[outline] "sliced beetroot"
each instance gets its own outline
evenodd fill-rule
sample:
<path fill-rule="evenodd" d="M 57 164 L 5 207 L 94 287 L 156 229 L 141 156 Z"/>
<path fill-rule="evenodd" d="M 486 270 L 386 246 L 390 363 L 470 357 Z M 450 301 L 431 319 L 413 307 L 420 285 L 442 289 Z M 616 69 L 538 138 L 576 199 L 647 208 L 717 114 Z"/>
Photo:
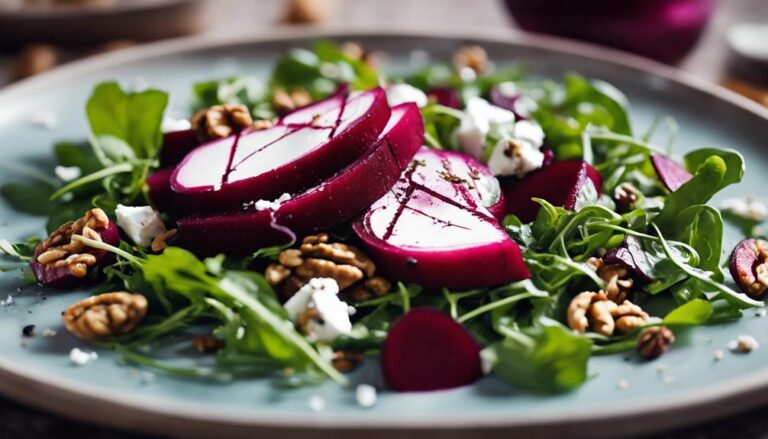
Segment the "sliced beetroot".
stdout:
<path fill-rule="evenodd" d="M 165 168 L 157 171 L 149 176 L 146 180 L 148 195 L 150 201 L 160 212 L 174 214 L 180 210 L 170 184 L 171 176 L 173 172 L 173 168 Z"/>
<path fill-rule="evenodd" d="M 198 146 L 200 143 L 194 130 L 193 129 L 168 132 L 163 134 L 163 145 L 160 151 L 160 167 L 162 168 L 175 166 L 183 160 L 185 156 Z"/>
<path fill-rule="evenodd" d="M 416 155 L 395 186 L 368 209 L 364 215 L 353 224 L 353 229 L 381 271 L 395 279 L 416 283 L 431 289 L 445 287 L 458 290 L 487 287 L 527 278 L 529 274 L 518 246 L 499 225 L 497 218 L 503 214 L 503 202 L 496 180 L 487 168 L 468 156 L 453 152 L 435 150 L 423 147 Z"/>
<path fill-rule="evenodd" d="M 531 102 L 530 98 L 520 94 L 513 94 L 515 95 L 506 94 L 497 86 L 489 90 L 489 102 L 494 105 L 508 110 L 513 112 L 518 120 L 530 118 L 531 109 L 525 107 L 530 107 L 530 105 L 525 105 L 526 101 Z"/>
<path fill-rule="evenodd" d="M 66 233 L 69 222 L 58 229 L 51 236 L 61 232 L 62 240 L 54 245 L 49 246 L 46 239 L 39 244 L 30 263 L 30 268 L 36 279 L 42 285 L 57 288 L 71 288 L 83 283 L 86 278 L 73 274 L 69 265 L 63 263 L 59 264 L 53 263 L 44 264 L 37 260 L 39 256 L 49 250 L 60 247 L 65 244 L 69 243 L 72 233 Z M 93 255 L 96 259 L 96 264 L 87 268 L 89 273 L 93 270 L 111 264 L 115 258 L 113 254 L 104 250 L 95 249 L 90 247 L 84 247 L 77 253 Z M 102 241 L 113 246 L 119 245 L 120 238 L 118 226 L 109 220 L 107 227 L 93 227 L 94 231 L 99 234 Z"/>
<path fill-rule="evenodd" d="M 249 211 L 225 215 L 197 216 L 183 219 L 178 222 L 181 239 L 185 246 L 205 255 L 225 251 L 229 253 L 245 253 L 266 246 L 287 242 L 291 238 L 285 228 L 300 236 L 328 229 L 342 222 L 350 220 L 387 192 L 395 183 L 423 141 L 423 121 L 418 107 L 410 102 L 393 108 L 390 120 L 378 140 L 360 159 L 319 185 L 282 203 L 276 210 L 254 210 L 254 206 L 249 206 Z"/>
<path fill-rule="evenodd" d="M 681 186 L 692 178 L 692 176 L 684 167 L 672 160 L 662 155 L 652 154 L 651 157 L 651 161 L 660 180 L 668 190 L 674 192 Z"/>
<path fill-rule="evenodd" d="M 461 100 L 457 90 L 451 87 L 432 87 L 426 93 L 429 99 L 429 100 L 444 106 L 457 109 L 462 109 Z"/>
<path fill-rule="evenodd" d="M 426 308 L 418 308 L 410 311 L 393 324 L 383 346 L 381 358 L 383 372 L 389 386 L 398 391 L 428 391 L 453 388 L 469 384 L 482 377 L 480 354 L 481 346 L 466 329 L 446 314 L 434 309 Z"/>
<path fill-rule="evenodd" d="M 516 215 L 524 222 L 529 222 L 534 220 L 538 212 L 540 205 L 531 198 L 541 198 L 556 206 L 562 207 L 569 210 L 573 210 L 578 206 L 580 201 L 592 195 L 599 195 L 602 187 L 602 179 L 600 175 L 588 162 L 580 161 L 555 161 L 550 165 L 530 173 L 521 179 L 511 178 L 502 180 L 502 186 L 506 203 L 506 213 Z"/>
<path fill-rule="evenodd" d="M 628 234 L 620 246 L 607 251 L 603 258 L 604 262 L 621 266 L 630 272 L 634 278 L 642 281 L 649 282 L 653 280 L 650 274 L 652 269 L 650 262 L 638 239 Z"/>
<path fill-rule="evenodd" d="M 734 281 L 743 292 L 753 298 L 757 299 L 761 299 L 765 294 L 768 289 L 768 244 L 765 240 L 749 238 L 742 241 L 735 247 L 731 256 L 729 265 L 730 271 Z"/>
<path fill-rule="evenodd" d="M 243 204 L 259 200 L 272 200 L 284 193 L 298 193 L 331 176 L 362 155 L 375 140 L 384 128 L 390 115 L 385 92 L 380 87 L 366 92 L 337 95 L 291 113 L 270 129 L 245 131 L 235 136 L 205 144 L 195 149 L 178 165 L 171 178 L 171 186 L 183 208 L 196 212 L 217 212 L 242 209 Z"/>
<path fill-rule="evenodd" d="M 542 166 L 547 166 L 551 165 L 554 161 L 554 151 L 548 148 L 543 148 L 542 151 L 544 157 L 543 161 Z"/>

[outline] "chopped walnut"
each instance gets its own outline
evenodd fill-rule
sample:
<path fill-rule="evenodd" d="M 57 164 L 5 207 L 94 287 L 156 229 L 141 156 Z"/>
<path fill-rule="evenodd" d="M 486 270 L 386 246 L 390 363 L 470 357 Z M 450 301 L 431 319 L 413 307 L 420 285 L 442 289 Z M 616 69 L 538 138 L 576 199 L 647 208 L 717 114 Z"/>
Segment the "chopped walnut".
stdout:
<path fill-rule="evenodd" d="M 768 289 L 768 248 L 766 248 L 766 242 L 761 239 L 754 239 L 754 248 L 757 258 L 755 266 L 754 264 L 755 281 L 748 284 L 747 293 L 754 298 L 761 298 Z M 746 275 L 742 275 L 742 277 L 747 277 Z"/>
<path fill-rule="evenodd" d="M 200 353 L 212 353 L 217 351 L 224 347 L 225 345 L 224 341 L 210 334 L 200 334 L 192 336 L 191 342 L 194 348 Z"/>
<path fill-rule="evenodd" d="M 335 351 L 331 360 L 334 368 L 340 372 L 350 372 L 359 366 L 364 360 L 364 355 L 358 352 L 344 351 Z"/>
<path fill-rule="evenodd" d="M 44 266 L 54 268 L 67 267 L 72 275 L 79 278 L 85 277 L 90 267 L 96 266 L 97 260 L 95 256 L 86 252 L 86 246 L 80 241 L 72 240 L 73 236 L 78 235 L 101 242 L 101 235 L 96 231 L 106 229 L 109 225 L 109 218 L 101 208 L 95 208 L 87 211 L 84 216 L 77 220 L 68 222 L 59 227 L 46 238 L 37 245 L 34 255 L 37 261 Z"/>
<path fill-rule="evenodd" d="M 153 252 L 157 253 L 161 252 L 168 247 L 168 243 L 173 240 L 176 236 L 179 230 L 175 228 L 166 231 L 155 237 L 152 241 L 150 247 Z"/>
<path fill-rule="evenodd" d="M 461 71 L 467 67 L 479 75 L 485 72 L 488 66 L 488 59 L 487 52 L 481 46 L 473 45 L 460 47 L 453 55 L 453 63 L 454 67 L 457 71 Z"/>
<path fill-rule="evenodd" d="M 253 125 L 253 121 L 249 110 L 246 106 L 239 104 L 221 104 L 202 109 L 193 115 L 191 122 L 192 127 L 196 132 L 200 140 L 204 141 L 227 137 Z"/>
<path fill-rule="evenodd" d="M 253 122 L 252 128 L 257 131 L 267 129 L 273 127 L 276 123 L 276 119 L 261 119 Z"/>
<path fill-rule="evenodd" d="M 609 300 L 620 303 L 626 300 L 634 285 L 634 280 L 630 277 L 627 269 L 617 264 L 607 264 L 600 258 L 592 258 L 588 259 L 586 263 L 593 268 L 599 277 L 607 283 L 605 291 Z"/>
<path fill-rule="evenodd" d="M 647 328 L 640 332 L 637 341 L 637 345 L 636 349 L 639 356 L 644 359 L 649 360 L 655 359 L 664 354 L 675 341 L 674 333 L 669 328 L 662 326 L 656 326 Z"/>
<path fill-rule="evenodd" d="M 63 313 L 64 324 L 68 331 L 80 338 L 88 340 L 103 338 L 127 334 L 135 328 L 147 312 L 148 304 L 147 300 L 143 295 L 126 292 L 112 292 L 89 297 L 69 306 Z"/>
<path fill-rule="evenodd" d="M 390 290 L 391 284 L 384 278 L 375 276 L 376 265 L 361 251 L 353 246 L 341 243 L 330 243 L 328 234 L 323 233 L 305 237 L 298 249 L 286 249 L 279 254 L 277 263 L 269 264 L 264 275 L 271 285 L 279 287 L 286 300 L 313 278 L 322 277 L 332 278 L 336 281 L 343 296 L 355 301 L 361 301 L 387 294 Z"/>
<path fill-rule="evenodd" d="M 570 328 L 577 333 L 585 333 L 590 326 L 593 331 L 610 337 L 617 330 L 624 333 L 630 332 L 641 326 L 649 319 L 649 315 L 638 306 L 627 300 L 617 303 L 609 299 L 607 293 L 602 290 L 598 292 L 583 292 L 575 296 L 570 303 L 567 312 L 568 323 Z"/>
<path fill-rule="evenodd" d="M 614 191 L 614 201 L 616 202 L 617 208 L 620 212 L 627 212 L 637 208 L 636 204 L 639 198 L 640 192 L 634 185 L 625 182 L 616 187 Z"/>
<path fill-rule="evenodd" d="M 308 24 L 315 23 L 327 20 L 335 5 L 335 0 L 291 0 L 287 3 L 287 7 L 282 22 L 292 24 Z"/>
<path fill-rule="evenodd" d="M 311 95 L 307 90 L 300 88 L 296 88 L 289 92 L 282 88 L 278 88 L 273 91 L 272 103 L 277 113 L 285 113 L 310 104 L 313 100 Z"/>

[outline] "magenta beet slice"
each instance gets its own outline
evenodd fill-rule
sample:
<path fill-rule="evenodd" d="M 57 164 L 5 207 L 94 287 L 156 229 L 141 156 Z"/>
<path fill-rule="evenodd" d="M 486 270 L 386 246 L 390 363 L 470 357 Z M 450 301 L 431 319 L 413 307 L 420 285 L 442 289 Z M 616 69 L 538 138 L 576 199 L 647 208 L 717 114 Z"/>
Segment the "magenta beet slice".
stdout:
<path fill-rule="evenodd" d="M 86 279 L 73 276 L 67 266 L 56 267 L 51 265 L 44 265 L 37 261 L 37 257 L 42 253 L 41 249 L 38 247 L 34 254 L 34 258 L 30 262 L 30 268 L 38 282 L 42 285 L 54 288 L 71 288 L 83 283 Z M 93 229 L 100 234 L 102 241 L 113 246 L 119 245 L 120 238 L 118 226 L 110 221 L 107 227 L 100 229 Z M 115 258 L 113 254 L 104 250 L 100 250 L 86 247 L 82 253 L 88 253 L 94 255 L 97 261 L 96 266 L 91 268 L 91 270 L 111 264 Z"/>
<path fill-rule="evenodd" d="M 461 100 L 457 91 L 457 90 L 451 87 L 434 87 L 429 89 L 426 93 L 430 101 L 436 102 L 437 104 L 457 109 L 461 109 Z"/>
<path fill-rule="evenodd" d="M 650 274 L 652 270 L 651 264 L 638 239 L 631 235 L 627 235 L 620 246 L 607 251 L 603 258 L 604 262 L 608 264 L 613 264 L 621 266 L 628 270 L 634 278 L 640 281 L 649 282 L 653 280 Z"/>
<path fill-rule="evenodd" d="M 353 225 L 353 229 L 380 270 L 395 279 L 419 284 L 430 289 L 445 287 L 459 290 L 485 287 L 527 278 L 529 274 L 518 246 L 499 225 L 497 219 L 503 212 L 503 202 L 496 180 L 487 168 L 468 156 L 454 152 L 440 151 L 422 147 L 394 187 L 385 195 L 374 203 Z"/>
<path fill-rule="evenodd" d="M 573 211 L 579 200 L 591 194 L 600 193 L 602 185 L 602 179 L 599 173 L 585 161 L 555 161 L 550 165 L 530 173 L 521 179 L 510 178 L 502 181 L 502 186 L 506 203 L 506 213 L 516 215 L 524 222 L 529 222 L 534 220 L 538 212 L 540 205 L 532 200 L 532 198 L 541 198 L 555 205 Z"/>
<path fill-rule="evenodd" d="M 163 138 L 163 145 L 161 149 L 159 157 L 160 161 L 160 167 L 162 168 L 175 166 L 182 161 L 185 156 L 198 146 L 200 143 L 194 130 L 190 129 L 164 133 Z"/>
<path fill-rule="evenodd" d="M 361 156 L 383 130 L 390 116 L 390 111 L 384 90 L 378 88 L 365 92 L 336 95 L 289 114 L 270 129 L 245 131 L 235 136 L 205 144 L 193 150 L 177 167 L 171 179 L 171 186 L 183 208 L 196 212 L 217 212 L 242 209 L 243 204 L 262 199 L 271 201 L 284 193 L 298 193 L 329 177 Z"/>
<path fill-rule="evenodd" d="M 733 279 L 740 289 L 746 294 L 755 299 L 761 299 L 765 294 L 768 289 L 768 286 L 759 280 L 758 272 L 768 271 L 768 242 L 760 239 L 749 238 L 741 241 L 734 249 L 730 259 L 729 269 Z"/>
<path fill-rule="evenodd" d="M 328 229 L 359 214 L 391 188 L 423 142 L 423 123 L 420 111 L 415 104 L 407 103 L 393 108 L 391 117 L 380 137 L 360 159 L 319 185 L 282 203 L 278 209 L 257 211 L 252 207 L 246 212 L 222 215 L 198 216 L 183 219 L 178 222 L 181 239 L 185 246 L 199 253 L 210 254 L 225 251 L 229 253 L 244 253 L 266 246 L 287 242 L 291 239 L 285 228 L 300 236 Z"/>
<path fill-rule="evenodd" d="M 692 176 L 684 167 L 672 160 L 662 155 L 652 154 L 651 157 L 651 161 L 659 178 L 668 190 L 674 192 L 681 186 L 692 178 Z"/>
<path fill-rule="evenodd" d="M 164 213 L 175 213 L 179 211 L 179 207 L 176 201 L 175 194 L 172 190 L 170 184 L 171 176 L 173 172 L 173 168 L 167 168 L 159 170 L 147 177 L 146 182 L 148 190 L 148 196 L 151 203 L 160 211 Z"/>
<path fill-rule="evenodd" d="M 410 311 L 393 324 L 382 349 L 381 359 L 383 372 L 389 386 L 398 391 L 428 391 L 453 388 L 469 384 L 482 377 L 480 354 L 481 346 L 466 329 L 446 314 L 434 309 L 426 308 L 418 308 Z"/>

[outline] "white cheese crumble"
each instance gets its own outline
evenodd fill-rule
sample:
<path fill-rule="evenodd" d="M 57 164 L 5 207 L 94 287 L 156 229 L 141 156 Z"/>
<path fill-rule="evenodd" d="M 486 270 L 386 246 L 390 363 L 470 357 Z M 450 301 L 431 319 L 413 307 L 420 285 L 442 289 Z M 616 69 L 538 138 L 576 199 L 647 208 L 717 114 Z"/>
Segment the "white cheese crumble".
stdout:
<path fill-rule="evenodd" d="M 58 117 L 54 112 L 47 110 L 40 110 L 33 114 L 30 118 L 30 123 L 35 126 L 48 130 L 52 130 L 57 127 L 59 121 Z"/>
<path fill-rule="evenodd" d="M 544 161 L 544 155 L 540 149 L 543 144 L 544 138 L 543 130 L 536 122 L 524 120 L 516 123 L 514 129 L 512 138 L 503 138 L 496 143 L 488 161 L 488 167 L 494 175 L 521 177 L 530 172 L 540 168 Z"/>
<path fill-rule="evenodd" d="M 764 308 L 757 308 L 755 312 L 755 316 L 759 318 L 763 318 L 767 316 L 765 315 L 768 315 L 768 310 L 767 310 Z"/>
<path fill-rule="evenodd" d="M 733 198 L 723 201 L 721 205 L 721 210 L 725 211 L 738 216 L 749 220 L 761 222 L 768 218 L 768 206 L 761 201 L 751 196 L 744 198 Z"/>
<path fill-rule="evenodd" d="M 69 354 L 69 358 L 71 363 L 76 366 L 82 366 L 90 362 L 98 359 L 98 354 L 95 352 L 87 352 L 80 349 L 76 347 L 71 350 Z"/>
<path fill-rule="evenodd" d="M 15 301 L 12 295 L 8 294 L 5 300 L 0 301 L 0 306 L 7 307 L 9 307 L 13 305 Z"/>
<path fill-rule="evenodd" d="M 42 336 L 45 337 L 54 337 L 59 333 L 55 330 L 50 328 L 46 328 L 42 333 Z"/>
<path fill-rule="evenodd" d="M 161 125 L 161 131 L 165 133 L 170 132 L 181 131 L 191 129 L 191 122 L 185 118 L 178 119 L 165 115 L 163 118 Z"/>
<path fill-rule="evenodd" d="M 328 343 L 334 340 L 337 336 L 350 333 L 352 328 L 349 313 L 349 305 L 338 298 L 339 286 L 333 278 L 313 278 L 286 302 L 284 306 L 292 322 L 297 323 L 301 315 L 311 308 L 317 311 L 317 318 L 310 319 L 306 327 L 308 337 L 316 341 Z"/>
<path fill-rule="evenodd" d="M 356 389 L 356 398 L 357 402 L 361 407 L 368 408 L 374 406 L 377 400 L 377 391 L 375 387 L 368 384 L 359 384 Z"/>
<path fill-rule="evenodd" d="M 291 199 L 291 195 L 288 193 L 283 193 L 280 197 L 276 199 L 271 201 L 262 199 L 256 201 L 252 201 L 247 203 L 243 203 L 243 209 L 247 209 L 252 206 L 255 210 L 259 211 L 268 210 L 276 210 L 285 202 Z"/>
<path fill-rule="evenodd" d="M 494 367 L 497 360 L 497 356 L 493 350 L 483 349 L 480 353 L 481 366 L 481 370 L 483 374 L 487 375 L 492 373 Z"/>
<path fill-rule="evenodd" d="M 395 84 L 390 86 L 386 89 L 387 99 L 390 106 L 395 106 L 403 103 L 412 102 L 416 104 L 420 109 L 426 106 L 428 102 L 428 97 L 423 91 L 409 84 L 401 83 L 403 84 Z"/>
<path fill-rule="evenodd" d="M 723 360 L 724 356 L 724 354 L 722 350 L 716 350 L 713 355 L 715 361 L 717 362 Z"/>
<path fill-rule="evenodd" d="M 732 352 L 747 353 L 757 349 L 759 346 L 759 344 L 755 338 L 749 335 L 739 335 L 737 339 L 729 341 L 728 347 Z"/>
<path fill-rule="evenodd" d="M 493 126 L 514 123 L 515 119 L 514 113 L 503 108 L 492 105 L 487 101 L 478 97 L 472 97 L 467 102 L 465 110 L 455 134 L 460 148 L 466 153 L 477 159 L 481 159 L 484 151 L 487 136 Z"/>
<path fill-rule="evenodd" d="M 81 170 L 79 167 L 75 166 L 68 167 L 64 166 L 55 166 L 54 172 L 57 177 L 64 182 L 69 182 L 75 180 L 81 176 Z"/>
<path fill-rule="evenodd" d="M 308 404 L 311 410 L 315 412 L 319 412 L 325 409 L 326 405 L 326 401 L 322 396 L 316 395 L 311 395 L 308 400 Z"/>
<path fill-rule="evenodd" d="M 622 389 L 626 389 L 629 387 L 629 383 L 628 380 L 624 379 L 620 379 L 617 384 L 617 388 Z"/>
<path fill-rule="evenodd" d="M 148 246 L 154 238 L 166 232 L 165 226 L 157 211 L 148 206 L 126 206 L 119 204 L 116 209 L 117 224 L 137 246 L 144 247 Z"/>

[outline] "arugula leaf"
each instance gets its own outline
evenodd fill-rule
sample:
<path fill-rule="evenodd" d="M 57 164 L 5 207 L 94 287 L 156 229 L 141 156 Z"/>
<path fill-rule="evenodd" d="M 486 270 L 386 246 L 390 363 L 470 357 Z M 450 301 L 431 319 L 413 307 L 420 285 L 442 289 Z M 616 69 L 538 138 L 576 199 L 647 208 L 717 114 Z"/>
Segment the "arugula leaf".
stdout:
<path fill-rule="evenodd" d="M 115 82 L 105 82 L 96 86 L 86 105 L 86 110 L 93 134 L 97 143 L 104 147 L 105 138 L 113 137 L 123 141 L 129 146 L 137 158 L 152 159 L 156 157 L 162 145 L 162 136 L 161 125 L 164 112 L 168 102 L 168 94 L 158 90 L 151 89 L 139 92 L 126 92 Z"/>
<path fill-rule="evenodd" d="M 585 337 L 576 335 L 560 326 L 545 326 L 530 331 L 515 338 L 509 337 L 486 348 L 481 355 L 493 361 L 493 370 L 496 375 L 514 386 L 538 392 L 551 393 L 572 390 L 587 380 L 587 364 L 591 354 L 592 342 Z"/>
<path fill-rule="evenodd" d="M 726 162 L 720 157 L 715 154 L 706 158 L 699 167 L 691 179 L 675 191 L 669 194 L 661 212 L 654 221 L 662 230 L 668 231 L 683 211 L 689 207 L 705 203 L 724 186 L 724 180 L 728 170 Z"/>
<path fill-rule="evenodd" d="M 663 319 L 662 324 L 668 326 L 696 326 L 701 325 L 707 322 L 713 312 L 713 306 L 709 301 L 701 299 L 694 299 L 677 307 L 667 314 Z"/>

